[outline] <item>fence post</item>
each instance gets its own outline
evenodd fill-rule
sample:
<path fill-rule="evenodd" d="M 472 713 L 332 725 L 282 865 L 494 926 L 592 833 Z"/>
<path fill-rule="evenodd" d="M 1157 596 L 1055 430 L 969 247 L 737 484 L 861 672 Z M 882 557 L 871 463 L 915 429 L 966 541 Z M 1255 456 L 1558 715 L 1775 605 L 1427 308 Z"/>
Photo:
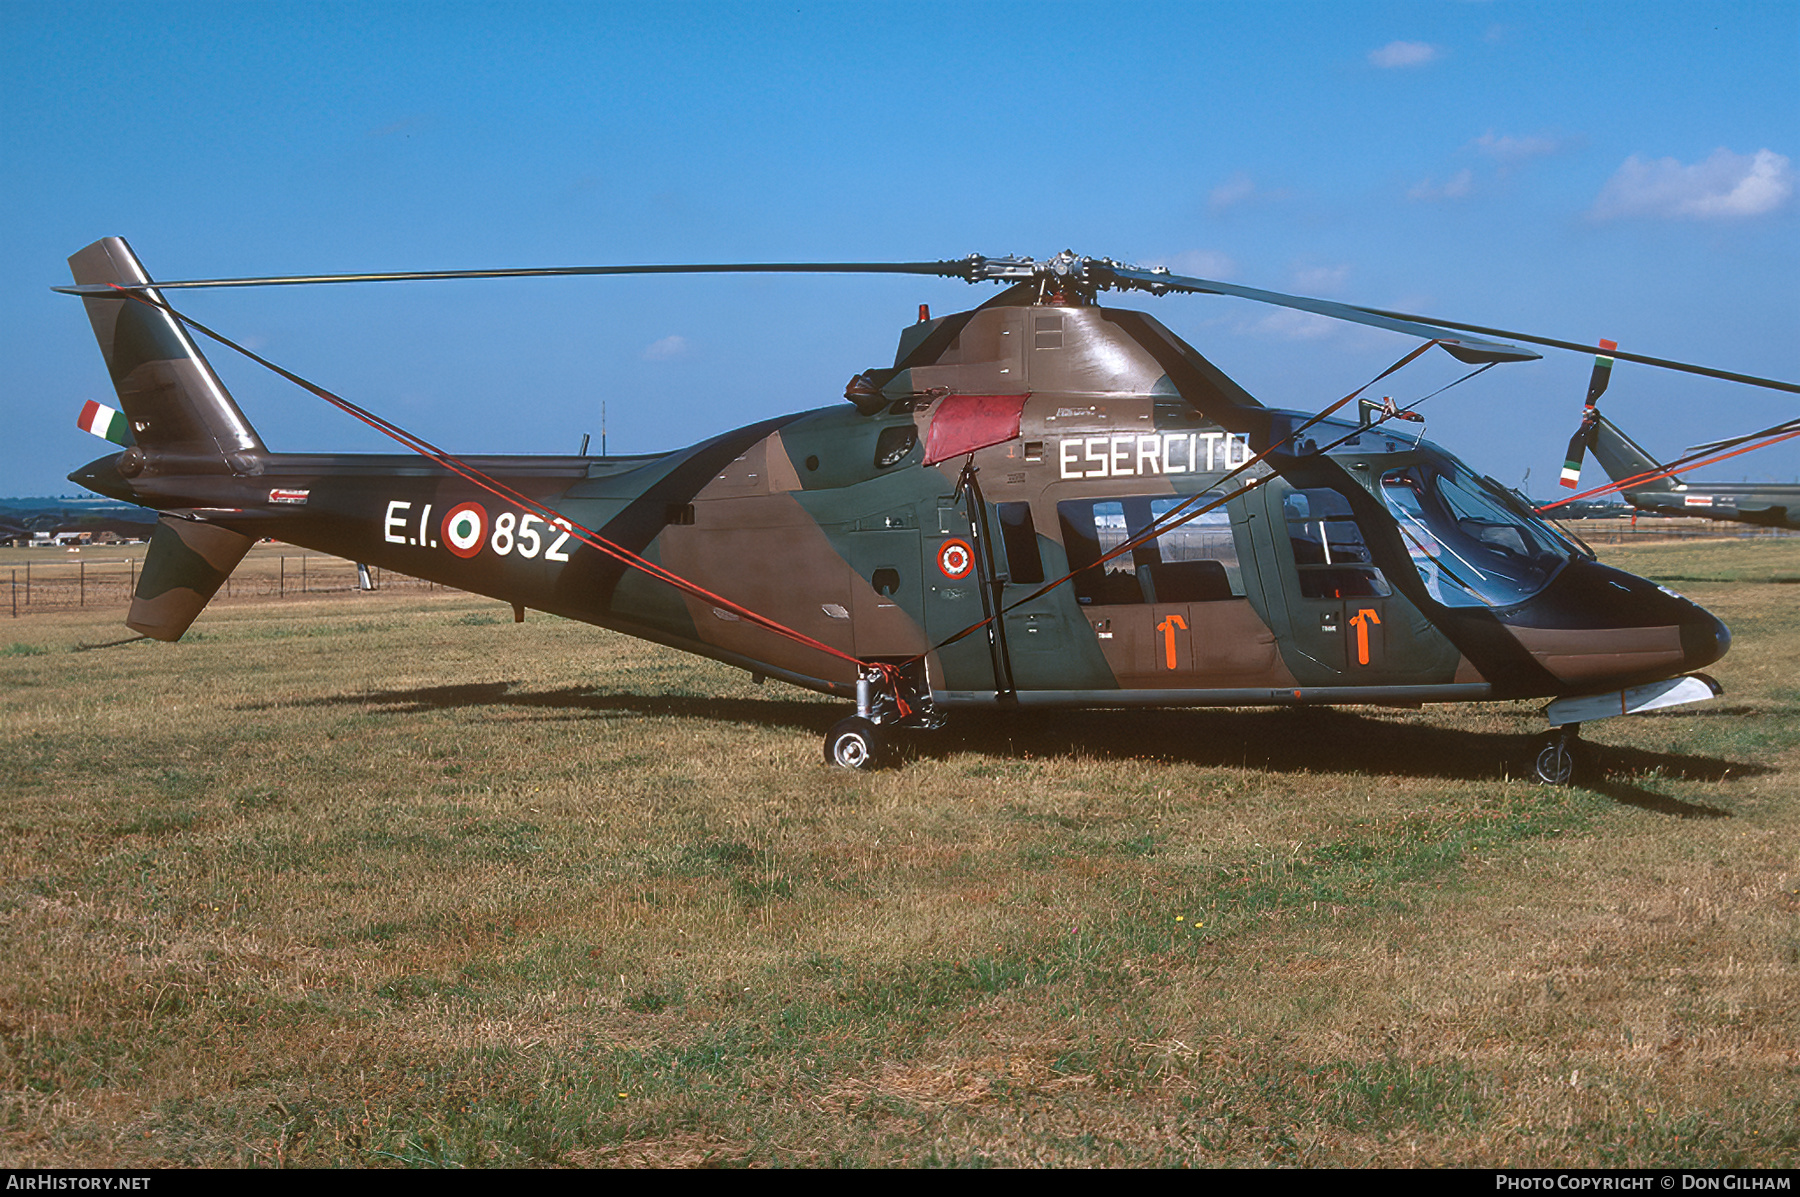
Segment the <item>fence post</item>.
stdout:
<path fill-rule="evenodd" d="M 85 607 L 85 559 L 78 561 L 78 607 Z"/>
<path fill-rule="evenodd" d="M 31 563 L 29 560 L 26 565 L 25 605 L 29 608 L 31 601 Z"/>
<path fill-rule="evenodd" d="M 17 570 L 16 567 L 11 570 L 11 592 L 12 616 L 16 618 L 18 614 Z"/>
<path fill-rule="evenodd" d="M 286 558 L 283 554 L 279 559 L 279 563 L 280 567 L 278 585 L 278 597 L 285 598 L 285 564 Z"/>
<path fill-rule="evenodd" d="M 128 568 L 128 597 L 135 597 L 135 559 L 128 556 L 127 560 Z"/>

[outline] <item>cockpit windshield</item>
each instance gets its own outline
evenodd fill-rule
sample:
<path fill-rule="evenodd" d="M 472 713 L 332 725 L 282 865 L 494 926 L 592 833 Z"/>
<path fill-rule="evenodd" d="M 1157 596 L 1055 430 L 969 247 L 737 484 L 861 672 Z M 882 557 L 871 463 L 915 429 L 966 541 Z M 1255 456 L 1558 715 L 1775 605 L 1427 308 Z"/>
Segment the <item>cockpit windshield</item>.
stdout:
<path fill-rule="evenodd" d="M 1538 518 L 1508 500 L 1504 493 L 1464 469 L 1428 462 L 1383 474 L 1381 496 L 1398 523 L 1412 560 L 1432 597 L 1450 607 L 1500 607 L 1522 602 L 1541 591 L 1571 557 L 1569 546 Z"/>

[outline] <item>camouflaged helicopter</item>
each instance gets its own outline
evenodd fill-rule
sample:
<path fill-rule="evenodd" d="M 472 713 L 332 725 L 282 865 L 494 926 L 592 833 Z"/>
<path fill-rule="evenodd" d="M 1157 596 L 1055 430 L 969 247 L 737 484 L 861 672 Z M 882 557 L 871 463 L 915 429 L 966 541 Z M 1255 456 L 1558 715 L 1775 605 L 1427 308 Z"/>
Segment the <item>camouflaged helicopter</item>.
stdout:
<path fill-rule="evenodd" d="M 1590 450 L 1611 484 L 1583 493 L 1587 496 L 1616 494 L 1632 507 L 1649 515 L 1700 518 L 1800 530 L 1800 484 L 1768 482 L 1695 482 L 1682 479 L 1676 471 L 1685 466 L 1705 466 L 1800 435 L 1800 420 L 1792 420 L 1752 433 L 1690 447 L 1687 456 L 1670 466 L 1661 463 L 1599 411 L 1598 402 L 1610 380 L 1616 343 L 1601 341 L 1581 422 L 1570 441 L 1560 480 L 1562 487 L 1577 490 L 1584 457 Z M 1546 511 L 1572 501 L 1565 500 L 1539 509 Z"/>
<path fill-rule="evenodd" d="M 1404 426 L 1405 411 L 1364 399 L 1352 417 L 1268 409 L 1147 313 L 1098 305 L 1101 290 L 1233 295 L 1416 335 L 1474 366 L 1536 358 L 1536 351 L 1468 333 L 1572 345 L 1073 256 L 898 263 L 616 266 L 153 283 L 123 239 L 104 238 L 70 258 L 76 286 L 56 288 L 83 298 L 124 411 L 84 422 L 130 445 L 69 475 L 91 491 L 162 511 L 127 623 L 150 638 L 179 639 L 256 539 L 269 536 L 499 599 L 637 636 L 858 704 L 825 738 L 826 761 L 854 769 L 881 765 L 902 730 L 936 728 L 955 710 L 1436 703 L 1544 698 L 1551 729 L 1535 764 L 1543 781 L 1567 784 L 1580 722 L 1714 697 L 1719 687 L 1695 671 L 1722 657 L 1731 637 L 1719 619 L 1666 588 L 1603 565 L 1510 492 Z M 175 311 L 163 295 L 182 287 L 588 274 L 729 272 L 905 273 L 997 282 L 1004 288 L 977 309 L 919 320 L 901 332 L 893 365 L 855 374 L 841 403 L 754 423 L 668 454 L 455 458 L 304 380 L 285 375 L 392 434 L 414 452 L 392 455 L 282 454 L 267 449 L 201 354 L 192 331 L 257 357 Z"/>

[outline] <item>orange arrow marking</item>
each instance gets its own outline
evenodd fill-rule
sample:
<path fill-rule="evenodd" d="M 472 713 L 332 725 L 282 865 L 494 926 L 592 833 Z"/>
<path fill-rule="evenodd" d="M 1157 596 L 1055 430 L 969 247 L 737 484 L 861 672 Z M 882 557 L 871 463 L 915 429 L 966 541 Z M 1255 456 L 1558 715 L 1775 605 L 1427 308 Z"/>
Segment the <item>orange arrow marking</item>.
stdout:
<path fill-rule="evenodd" d="M 1376 610 L 1364 608 L 1358 610 L 1357 614 L 1348 621 L 1357 628 L 1358 663 L 1365 666 L 1370 663 L 1369 648 L 1369 634 L 1368 629 L 1371 624 L 1379 625 L 1381 621 Z"/>
<path fill-rule="evenodd" d="M 1155 627 L 1164 633 L 1167 668 L 1172 671 L 1177 668 L 1177 655 L 1175 633 L 1177 628 L 1186 630 L 1187 626 L 1183 617 L 1177 614 L 1171 614 Z"/>

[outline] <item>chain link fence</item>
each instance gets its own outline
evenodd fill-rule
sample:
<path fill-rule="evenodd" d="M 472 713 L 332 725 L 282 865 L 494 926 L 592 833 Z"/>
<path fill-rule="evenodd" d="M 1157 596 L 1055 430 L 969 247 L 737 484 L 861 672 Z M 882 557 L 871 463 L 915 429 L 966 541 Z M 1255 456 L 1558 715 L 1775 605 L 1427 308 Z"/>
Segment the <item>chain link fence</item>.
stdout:
<path fill-rule="evenodd" d="M 1558 521 L 1569 531 L 1591 545 L 1600 544 L 1615 545 L 1661 540 L 1759 539 L 1789 537 L 1800 534 L 1788 529 L 1756 526 L 1737 522 L 1659 517 L 1634 519 L 1616 518 Z"/>
<path fill-rule="evenodd" d="M 0 562 L 0 578 L 9 589 L 7 608 L 13 618 L 39 612 L 129 606 L 142 568 L 142 552 L 111 557 L 89 550 L 78 560 L 51 560 L 46 550 L 26 550 Z M 447 589 L 439 585 L 376 567 L 366 567 L 366 584 L 357 564 L 334 556 L 296 552 L 252 552 L 228 578 L 213 601 L 263 600 L 350 594 L 359 590 L 424 592 Z"/>

